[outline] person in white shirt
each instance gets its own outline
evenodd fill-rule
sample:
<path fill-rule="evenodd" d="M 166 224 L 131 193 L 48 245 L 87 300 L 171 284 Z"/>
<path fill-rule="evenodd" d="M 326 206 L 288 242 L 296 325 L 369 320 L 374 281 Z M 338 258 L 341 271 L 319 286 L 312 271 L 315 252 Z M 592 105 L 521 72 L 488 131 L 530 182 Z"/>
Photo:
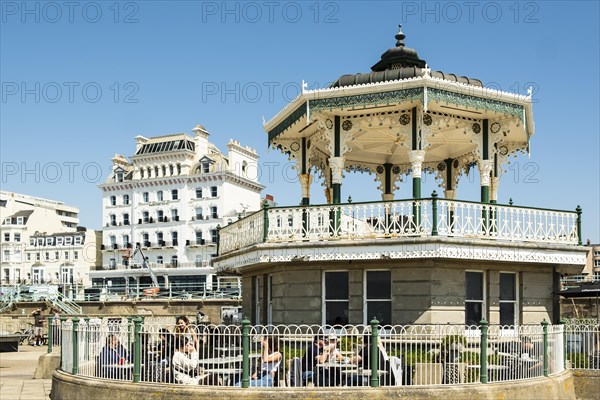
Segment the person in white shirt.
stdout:
<path fill-rule="evenodd" d="M 176 338 L 177 345 L 172 360 L 173 375 L 175 383 L 191 385 L 221 385 L 221 380 L 217 375 L 206 373 L 202 368 L 198 370 L 198 352 L 194 345 L 193 340 L 189 340 L 184 334 Z"/>

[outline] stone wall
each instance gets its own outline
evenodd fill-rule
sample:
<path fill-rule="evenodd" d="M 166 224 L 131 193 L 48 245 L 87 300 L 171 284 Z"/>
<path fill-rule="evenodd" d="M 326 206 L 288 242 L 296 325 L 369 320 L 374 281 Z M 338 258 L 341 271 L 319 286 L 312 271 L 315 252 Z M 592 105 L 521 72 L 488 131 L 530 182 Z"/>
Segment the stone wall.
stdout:
<path fill-rule="evenodd" d="M 392 324 L 463 324 L 465 316 L 465 271 L 486 271 L 486 301 L 489 313 L 485 316 L 491 324 L 498 324 L 500 320 L 499 285 L 501 272 L 516 272 L 519 292 L 521 324 L 538 324 L 544 319 L 552 323 L 553 307 L 553 268 L 546 265 L 512 263 L 422 259 L 410 260 L 366 260 L 314 262 L 296 262 L 262 265 L 244 272 L 244 314 L 254 322 L 253 308 L 252 277 L 260 276 L 260 284 L 258 290 L 262 324 L 266 323 L 266 311 L 268 301 L 264 296 L 265 275 L 271 275 L 272 324 L 322 324 L 323 271 L 348 271 L 349 287 L 348 319 L 350 324 L 364 324 L 364 275 L 367 270 L 390 270 L 392 285 Z"/>
<path fill-rule="evenodd" d="M 574 380 L 570 372 L 566 371 L 553 377 L 503 383 L 458 385 L 422 387 L 409 386 L 384 388 L 300 388 L 296 389 L 276 388 L 261 389 L 252 387 L 247 389 L 223 387 L 213 388 L 183 385 L 165 385 L 104 381 L 92 378 L 75 377 L 60 371 L 54 371 L 50 399 L 55 400 L 85 398 L 109 398 L 113 400 L 128 400 L 132 398 L 141 398 L 145 400 L 170 400 L 174 398 L 181 400 L 207 398 L 212 400 L 247 399 L 304 399 L 309 398 L 326 400 L 331 399 L 355 399 L 386 400 L 393 398 L 417 398 L 430 399 L 434 398 L 454 400 L 489 399 L 526 399 L 530 398 L 575 400 Z"/>

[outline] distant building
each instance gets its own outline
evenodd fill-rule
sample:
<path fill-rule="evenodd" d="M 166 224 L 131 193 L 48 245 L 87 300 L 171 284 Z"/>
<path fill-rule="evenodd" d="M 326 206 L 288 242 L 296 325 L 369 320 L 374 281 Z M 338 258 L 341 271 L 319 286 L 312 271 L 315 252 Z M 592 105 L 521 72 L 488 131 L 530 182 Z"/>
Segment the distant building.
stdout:
<path fill-rule="evenodd" d="M 128 159 L 118 153 L 112 160 L 112 172 L 105 182 L 99 186 L 103 193 L 102 270 L 90 273 L 94 286 L 105 285 L 129 287 L 152 284 L 150 276 L 142 266 L 142 255 L 135 250 L 139 247 L 158 278 L 160 285 L 195 289 L 212 284 L 211 256 L 216 253 L 218 228 L 237 220 L 247 213 L 259 209 L 262 186 L 258 181 L 258 156 L 256 151 L 232 140 L 227 145 L 228 151 L 226 155 L 208 140 L 209 134 L 203 126 L 198 125 L 193 130 L 193 137 L 183 133 L 150 138 L 136 136 L 135 154 Z"/>
<path fill-rule="evenodd" d="M 48 284 L 58 286 L 65 295 L 71 296 L 88 284 L 88 272 L 94 269 L 99 258 L 99 245 L 100 233 L 79 226 L 79 209 L 54 200 L 49 200 L 12 192 L 0 191 L 0 211 L 2 223 L 0 230 L 2 258 L 0 263 L 2 285 L 33 284 Z"/>

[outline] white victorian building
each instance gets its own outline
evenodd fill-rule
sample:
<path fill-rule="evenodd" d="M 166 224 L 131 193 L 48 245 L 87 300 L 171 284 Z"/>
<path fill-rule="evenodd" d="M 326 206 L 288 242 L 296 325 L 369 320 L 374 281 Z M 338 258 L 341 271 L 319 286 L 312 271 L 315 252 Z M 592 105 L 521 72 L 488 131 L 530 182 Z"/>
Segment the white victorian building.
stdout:
<path fill-rule="evenodd" d="M 33 285 L 50 285 L 60 289 L 66 297 L 74 297 L 75 293 L 82 290 L 89 283 L 88 278 L 89 271 L 96 268 L 96 264 L 99 259 L 99 232 L 79 227 L 78 208 L 67 205 L 60 201 L 44 199 L 12 192 L 0 191 L 0 230 L 2 258 L 0 264 L 2 286 Z"/>
<path fill-rule="evenodd" d="M 193 130 L 193 137 L 183 133 L 150 138 L 136 136 L 135 154 L 128 159 L 118 154 L 112 159 L 112 172 L 105 182 L 99 186 L 103 193 L 103 221 L 102 270 L 90 273 L 94 286 L 108 285 L 128 289 L 153 284 L 149 272 L 142 264 L 143 256 L 157 278 L 161 287 L 176 290 L 201 290 L 212 285 L 211 257 L 217 250 L 218 228 L 237 220 L 248 212 L 259 209 L 262 186 L 258 181 L 257 170 L 258 155 L 256 151 L 232 140 L 227 144 L 228 153 L 224 154 L 208 140 L 209 134 L 202 125 L 197 125 Z"/>

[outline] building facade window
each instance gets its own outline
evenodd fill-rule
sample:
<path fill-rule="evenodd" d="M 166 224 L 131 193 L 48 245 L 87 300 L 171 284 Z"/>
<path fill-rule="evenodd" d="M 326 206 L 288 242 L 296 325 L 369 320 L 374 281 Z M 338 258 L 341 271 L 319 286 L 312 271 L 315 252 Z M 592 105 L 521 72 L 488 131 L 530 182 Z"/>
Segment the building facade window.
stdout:
<path fill-rule="evenodd" d="M 74 237 L 74 244 L 77 245 L 81 245 L 82 243 L 82 238 L 81 236 L 78 236 Z"/>
<path fill-rule="evenodd" d="M 123 224 L 126 225 L 130 225 L 129 213 L 128 215 L 128 213 L 124 213 L 123 216 Z"/>
<path fill-rule="evenodd" d="M 163 240 L 164 240 L 163 233 L 163 232 L 156 232 L 157 240 L 159 246 L 163 246 L 164 245 Z"/>
<path fill-rule="evenodd" d="M 64 242 L 64 237 L 56 237 L 56 245 L 58 246 L 62 246 Z"/>
<path fill-rule="evenodd" d="M 123 235 L 123 246 L 124 248 L 128 248 L 130 245 L 129 235 Z"/>
<path fill-rule="evenodd" d="M 171 266 L 173 267 L 177 267 L 178 263 L 178 257 L 175 255 L 171 257 Z"/>
<path fill-rule="evenodd" d="M 142 195 L 142 201 L 145 202 L 149 202 L 149 193 L 147 192 L 143 192 Z"/>
<path fill-rule="evenodd" d="M 149 221 L 149 212 L 147 211 L 143 211 L 142 215 L 142 219 L 143 223 L 148 223 Z"/>
<path fill-rule="evenodd" d="M 203 173 L 209 173 L 210 169 L 210 163 L 206 162 L 202 163 L 202 169 Z"/>
<path fill-rule="evenodd" d="M 163 256 L 157 256 L 156 263 L 162 265 L 164 263 Z"/>
<path fill-rule="evenodd" d="M 116 196 L 110 196 L 110 202 L 111 206 L 116 206 Z"/>
<path fill-rule="evenodd" d="M 74 238 L 70 236 L 66 236 L 68 237 L 65 237 L 65 245 L 72 245 L 73 239 Z"/>
<path fill-rule="evenodd" d="M 157 201 L 163 201 L 163 191 L 157 191 Z"/>
<path fill-rule="evenodd" d="M 158 210 L 157 213 L 157 218 L 158 222 L 163 222 L 164 220 L 164 212 L 162 210 Z"/>
<path fill-rule="evenodd" d="M 202 220 L 203 218 L 202 208 L 196 208 L 195 211 L 195 219 L 198 220 Z"/>
<path fill-rule="evenodd" d="M 215 219 L 218 218 L 218 213 L 217 206 L 212 206 L 211 209 L 211 217 Z"/>
<path fill-rule="evenodd" d="M 171 212 L 171 217 L 172 221 L 178 221 L 179 219 L 178 214 L 178 210 L 176 209 L 172 209 Z"/>
<path fill-rule="evenodd" d="M 9 242 L 10 240 L 10 233 L 4 233 L 4 240 L 5 242 Z"/>
<path fill-rule="evenodd" d="M 14 242 L 21 242 L 21 234 L 19 233 L 15 233 L 14 236 Z"/>
<path fill-rule="evenodd" d="M 203 239 L 202 238 L 202 231 L 196 231 L 195 234 L 195 240 L 197 245 L 203 245 L 204 243 Z"/>
<path fill-rule="evenodd" d="M 323 303 L 322 316 L 323 324 L 334 325 L 344 325 L 348 323 L 349 295 L 349 276 L 348 271 L 325 271 L 323 277 Z"/>
<path fill-rule="evenodd" d="M 202 197 L 202 188 L 196 188 L 195 192 L 195 196 L 197 199 L 201 199 Z"/>
<path fill-rule="evenodd" d="M 217 243 L 218 239 L 218 233 L 217 229 L 211 229 L 211 242 L 213 243 Z"/>
<path fill-rule="evenodd" d="M 73 255 L 73 259 L 76 260 L 78 260 L 79 256 L 78 258 L 78 251 L 74 251 Z"/>
<path fill-rule="evenodd" d="M 391 324 L 392 319 L 391 279 L 391 271 L 365 271 L 364 304 L 365 314 L 363 320 L 365 325 L 369 323 L 371 319 L 375 316 L 381 325 Z"/>
<path fill-rule="evenodd" d="M 129 205 L 130 200 L 129 195 L 125 194 L 124 196 L 123 194 L 123 204 L 125 205 Z"/>
<path fill-rule="evenodd" d="M 174 246 L 178 245 L 178 233 L 177 231 L 173 231 L 172 233 L 171 231 L 171 236 L 172 242 Z"/>
<path fill-rule="evenodd" d="M 484 301 L 485 297 L 484 272 L 466 271 L 465 276 L 465 325 L 479 325 L 480 321 L 484 318 L 485 303 Z"/>
<path fill-rule="evenodd" d="M 212 186 L 211 189 L 211 197 L 217 197 L 218 195 L 218 188 L 216 186 Z"/>
<path fill-rule="evenodd" d="M 143 245 L 144 247 L 148 247 L 150 246 L 149 235 L 148 233 L 143 233 L 142 236 L 143 241 Z"/>
<path fill-rule="evenodd" d="M 171 192 L 172 198 L 172 200 L 178 200 L 178 191 L 177 189 L 173 189 Z"/>
<path fill-rule="evenodd" d="M 519 324 L 518 315 L 518 290 L 517 273 L 499 273 L 500 277 L 499 290 L 500 294 L 499 298 L 500 310 L 500 325 L 510 326 Z"/>

